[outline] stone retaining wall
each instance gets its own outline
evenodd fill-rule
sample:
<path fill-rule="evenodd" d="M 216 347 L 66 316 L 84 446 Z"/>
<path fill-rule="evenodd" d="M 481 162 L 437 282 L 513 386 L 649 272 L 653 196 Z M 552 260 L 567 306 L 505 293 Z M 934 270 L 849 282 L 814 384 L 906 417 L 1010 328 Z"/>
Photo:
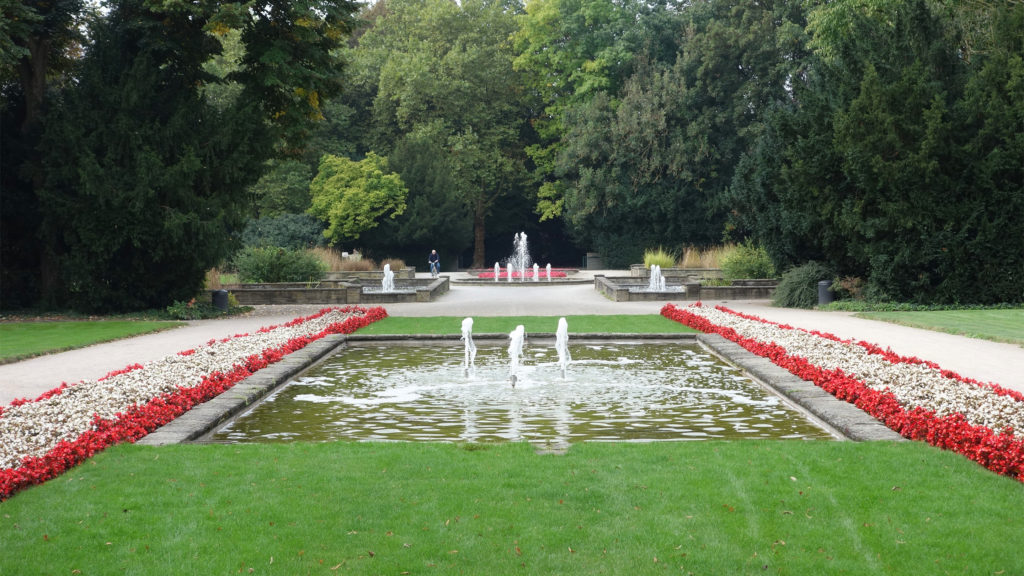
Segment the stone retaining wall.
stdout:
<path fill-rule="evenodd" d="M 338 281 L 325 281 L 313 284 L 301 283 L 288 283 L 228 286 L 224 288 L 234 295 L 240 305 L 320 304 L 330 305 L 353 304 L 379 304 L 403 302 L 429 302 L 448 292 L 450 284 L 448 276 L 441 276 L 435 279 L 396 279 L 396 292 L 388 293 L 379 292 L 363 293 L 363 287 L 380 288 L 380 282 L 370 280 L 362 282 L 358 278 L 348 282 Z"/>
<path fill-rule="evenodd" d="M 713 268 L 661 268 L 662 275 L 666 278 L 689 278 L 696 282 L 702 278 L 722 278 L 722 273 L 721 269 Z M 632 264 L 630 267 L 630 276 L 636 278 L 649 278 L 650 274 L 649 268 L 642 264 Z"/>
<path fill-rule="evenodd" d="M 364 280 L 375 280 L 379 283 L 383 277 L 383 270 L 372 270 L 370 271 L 332 271 L 325 274 L 324 279 L 328 281 L 347 281 L 355 279 Z M 395 279 L 416 279 L 416 267 L 405 267 L 398 270 L 393 270 Z"/>
<path fill-rule="evenodd" d="M 752 300 L 771 299 L 778 281 L 770 280 L 740 280 L 729 286 L 704 286 L 696 282 L 685 281 L 681 283 L 669 282 L 670 285 L 683 286 L 684 291 L 648 292 L 631 291 L 630 289 L 647 288 L 648 282 L 634 277 L 608 277 L 596 274 L 594 281 L 596 290 L 609 299 L 617 302 L 622 301 L 687 301 L 710 300 Z"/>

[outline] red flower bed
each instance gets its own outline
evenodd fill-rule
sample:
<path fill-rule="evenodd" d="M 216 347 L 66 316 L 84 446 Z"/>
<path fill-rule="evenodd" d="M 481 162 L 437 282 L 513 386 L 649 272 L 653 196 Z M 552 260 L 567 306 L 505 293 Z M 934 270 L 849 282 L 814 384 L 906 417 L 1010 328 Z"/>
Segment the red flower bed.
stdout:
<path fill-rule="evenodd" d="M 44 482 L 59 475 L 113 444 L 126 441 L 133 442 L 174 419 L 196 405 L 213 398 L 260 369 L 279 361 L 286 356 L 329 334 L 348 334 L 387 316 L 385 309 L 380 307 L 371 308 L 345 307 L 340 312 L 362 312 L 361 316 L 351 316 L 341 322 L 333 323 L 319 333 L 291 339 L 281 346 L 265 349 L 261 353 L 252 355 L 226 373 L 216 372 L 206 375 L 198 385 L 158 396 L 141 406 L 135 406 L 111 419 L 95 418 L 92 428 L 71 441 L 62 441 L 42 456 L 24 458 L 20 467 L 0 470 L 0 501 L 8 498 L 16 492 L 28 486 Z M 327 308 L 314 315 L 290 321 L 283 326 L 293 326 L 323 316 L 334 309 Z M 36 400 L 41 400 L 58 394 L 68 387 L 63 385 L 44 394 Z M 112 372 L 103 378 L 143 368 L 136 364 L 121 370 Z M 29 400 L 16 400 L 11 406 L 24 404 Z M 246 333 L 221 340 L 247 337 Z M 261 328 L 259 332 L 272 331 L 273 327 Z M 193 354 L 195 350 L 188 350 L 183 355 Z"/>
<path fill-rule="evenodd" d="M 716 333 L 742 346 L 753 353 L 766 358 L 804 380 L 809 380 L 838 398 L 854 404 L 869 413 L 906 438 L 925 441 L 932 445 L 957 452 L 995 472 L 1024 481 L 1024 439 L 1017 437 L 1012 429 L 1008 428 L 997 433 L 989 428 L 968 423 L 962 413 L 956 413 L 939 417 L 934 410 L 921 406 L 903 407 L 891 392 L 872 389 L 863 382 L 839 369 L 828 370 L 814 365 L 803 358 L 789 354 L 784 348 L 772 342 L 764 342 L 742 336 L 732 328 L 715 324 L 702 316 L 691 311 L 668 304 L 661 311 L 662 315 L 707 333 Z M 806 332 L 810 335 L 862 347 L 870 354 L 879 354 L 892 363 L 924 363 L 938 370 L 936 365 L 914 358 L 906 358 L 872 344 L 845 342 L 832 335 L 815 332 Z M 942 371 L 942 376 L 960 381 L 967 385 L 983 385 L 994 393 L 1022 399 L 1019 393 L 996 386 L 984 385 L 949 371 Z M 718 306 L 718 310 L 751 320 L 772 324 L 782 329 L 793 330 L 791 326 L 772 323 Z M 693 308 L 701 307 L 699 302 Z"/>
<path fill-rule="evenodd" d="M 532 279 L 534 275 L 532 269 L 526 271 L 525 277 L 519 270 L 513 271 L 512 275 L 513 279 L 519 279 L 524 278 Z M 483 279 L 494 279 L 496 273 L 492 270 L 490 271 L 482 271 L 477 273 L 477 277 Z M 551 278 L 563 278 L 567 277 L 566 271 L 562 270 L 552 269 L 551 274 Z M 546 268 L 541 268 L 538 272 L 538 278 L 543 279 L 548 278 Z M 499 279 L 507 279 L 507 272 L 503 272 L 499 275 Z"/>

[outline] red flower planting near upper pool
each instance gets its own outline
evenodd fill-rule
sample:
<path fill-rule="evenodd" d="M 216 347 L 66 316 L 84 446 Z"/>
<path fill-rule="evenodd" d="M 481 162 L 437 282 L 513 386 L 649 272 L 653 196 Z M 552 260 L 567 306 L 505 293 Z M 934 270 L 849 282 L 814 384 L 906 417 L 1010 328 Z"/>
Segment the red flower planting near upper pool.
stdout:
<path fill-rule="evenodd" d="M 520 271 L 513 271 L 512 275 L 513 279 L 522 279 L 520 278 L 532 279 L 534 275 L 532 270 L 527 270 L 524 276 Z M 477 277 L 483 279 L 495 279 L 495 274 L 493 270 L 491 271 L 482 271 L 477 273 Z M 550 278 L 563 278 L 567 277 L 566 271 L 562 270 L 552 269 Z M 538 272 L 537 279 L 544 279 L 548 278 L 546 269 L 541 268 Z M 507 278 L 507 272 L 503 272 L 499 274 L 499 279 L 503 279 Z"/>

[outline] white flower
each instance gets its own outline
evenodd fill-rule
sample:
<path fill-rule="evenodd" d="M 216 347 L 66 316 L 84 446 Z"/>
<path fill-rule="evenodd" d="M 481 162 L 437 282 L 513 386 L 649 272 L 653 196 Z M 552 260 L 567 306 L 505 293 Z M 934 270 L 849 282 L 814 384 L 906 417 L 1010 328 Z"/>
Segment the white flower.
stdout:
<path fill-rule="evenodd" d="M 785 329 L 771 323 L 747 319 L 740 316 L 710 307 L 686 307 L 687 311 L 705 318 L 716 325 L 733 329 L 742 336 L 765 343 L 774 343 L 784 348 L 789 355 L 803 358 L 812 364 L 828 370 L 839 369 L 856 378 L 872 389 L 891 392 L 903 408 L 908 410 L 918 407 L 932 410 L 940 417 L 956 413 L 961 413 L 970 424 L 987 427 L 998 433 L 1007 427 L 1012 427 L 1016 433 L 1024 430 L 1024 404 L 1012 397 L 998 394 L 990 388 L 969 383 L 943 376 L 939 370 L 923 364 L 893 363 L 878 354 L 871 354 L 862 346 L 849 342 L 839 342 L 798 329 Z"/>
<path fill-rule="evenodd" d="M 215 372 L 228 372 L 251 356 L 268 349 L 279 348 L 294 338 L 318 334 L 332 324 L 343 321 L 352 314 L 335 309 L 320 316 L 291 326 L 280 326 L 261 330 L 253 334 L 215 341 L 198 348 L 190 355 L 175 354 L 149 363 L 138 369 L 97 380 L 83 381 L 48 399 L 5 408 L 0 418 L 0 469 L 18 467 L 25 456 L 42 456 L 62 440 L 73 440 L 91 428 L 95 415 L 109 420 L 135 406 L 141 406 L 162 394 L 199 385 L 205 376 Z"/>

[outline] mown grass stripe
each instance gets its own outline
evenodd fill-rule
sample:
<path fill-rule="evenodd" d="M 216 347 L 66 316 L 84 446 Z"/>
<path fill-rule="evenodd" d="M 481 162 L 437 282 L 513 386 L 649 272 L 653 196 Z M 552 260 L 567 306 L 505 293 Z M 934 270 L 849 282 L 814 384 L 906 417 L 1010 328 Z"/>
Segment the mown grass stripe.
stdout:
<path fill-rule="evenodd" d="M 639 574 L 683 573 L 746 574 L 874 573 L 1022 573 L 1024 563 L 1016 547 L 1024 527 L 1024 487 L 949 453 L 919 443 L 753 442 L 601 443 L 574 445 L 565 456 L 538 455 L 526 444 L 481 445 L 370 443 L 243 445 L 116 446 L 53 482 L 21 492 L 0 506 L 0 573 L 24 573 L 25 565 L 40 573 L 129 571 L 134 574 L 166 574 L 170 565 L 187 573 L 246 573 L 249 567 L 263 574 L 343 573 L 348 574 L 412 573 Z"/>

